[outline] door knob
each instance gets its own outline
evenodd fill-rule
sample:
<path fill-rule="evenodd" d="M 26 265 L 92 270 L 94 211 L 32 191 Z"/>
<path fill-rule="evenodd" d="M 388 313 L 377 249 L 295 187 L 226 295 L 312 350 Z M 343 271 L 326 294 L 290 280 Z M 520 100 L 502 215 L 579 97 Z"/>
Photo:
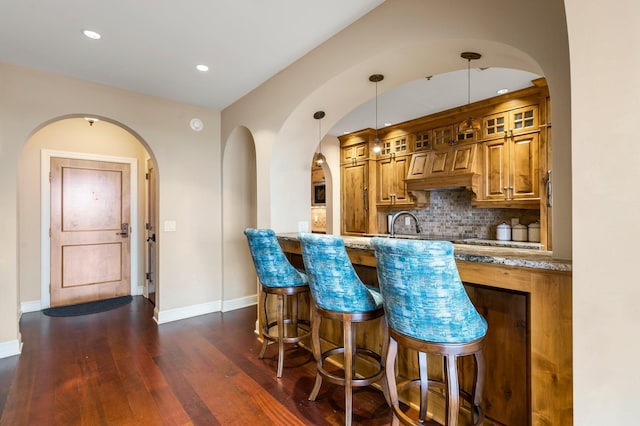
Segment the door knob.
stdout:
<path fill-rule="evenodd" d="M 117 232 L 116 235 L 119 235 L 124 238 L 129 236 L 129 224 L 127 223 L 122 223 L 121 228 L 121 232 Z"/>

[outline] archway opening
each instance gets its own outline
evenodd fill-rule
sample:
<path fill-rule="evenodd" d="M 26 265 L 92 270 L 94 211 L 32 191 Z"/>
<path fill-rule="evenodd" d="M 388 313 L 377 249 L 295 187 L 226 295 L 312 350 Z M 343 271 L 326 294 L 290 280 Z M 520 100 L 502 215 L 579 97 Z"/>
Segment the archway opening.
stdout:
<path fill-rule="evenodd" d="M 130 266 L 128 272 L 129 294 L 143 294 L 149 298 L 148 273 L 156 272 L 149 269 L 154 263 L 149 259 L 148 236 L 149 210 L 148 206 L 149 194 L 157 194 L 157 187 L 149 188 L 145 179 L 147 164 L 154 161 L 152 153 L 143 139 L 132 130 L 105 117 L 88 117 L 84 115 L 76 114 L 50 120 L 35 130 L 23 147 L 18 165 L 18 229 L 19 249 L 20 299 L 22 312 L 36 311 L 50 306 L 51 258 L 50 234 L 51 222 L 51 196 L 49 178 L 51 157 L 127 163 L 130 167 L 129 181 L 131 190 L 127 201 L 130 205 L 130 218 L 127 224 L 130 242 Z"/>

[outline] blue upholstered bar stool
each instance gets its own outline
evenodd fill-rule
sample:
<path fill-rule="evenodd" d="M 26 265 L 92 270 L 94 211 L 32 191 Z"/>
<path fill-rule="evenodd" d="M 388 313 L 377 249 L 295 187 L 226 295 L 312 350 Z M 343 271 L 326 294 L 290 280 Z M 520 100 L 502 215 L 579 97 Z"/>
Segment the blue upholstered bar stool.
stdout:
<path fill-rule="evenodd" d="M 259 358 L 263 359 L 268 342 L 278 342 L 278 356 L 277 377 L 281 378 L 283 369 L 285 344 L 296 344 L 311 334 L 310 321 L 298 319 L 298 296 L 309 291 L 307 274 L 298 270 L 291 265 L 284 254 L 273 230 L 267 229 L 253 229 L 249 228 L 244 231 L 247 238 L 249 247 L 261 287 L 262 304 L 264 309 L 264 325 L 262 329 L 263 343 Z M 277 295 L 276 321 L 268 321 L 267 296 L 271 294 Z M 285 318 L 285 304 L 287 296 L 294 296 L 295 300 L 291 304 L 291 314 Z M 290 323 L 294 336 L 287 335 L 287 327 Z M 277 335 L 272 335 L 269 330 L 277 325 Z M 303 332 L 299 334 L 299 329 L 303 329 Z"/>
<path fill-rule="evenodd" d="M 382 339 L 381 353 L 385 354 L 388 342 L 388 328 L 385 320 L 381 296 L 378 289 L 364 285 L 357 275 L 346 252 L 342 238 L 330 235 L 299 234 L 305 268 L 308 274 L 311 293 L 314 304 L 312 322 L 312 338 L 313 350 L 317 365 L 316 382 L 308 400 L 314 401 L 318 395 L 323 379 L 345 387 L 345 425 L 351 425 L 352 411 L 352 388 L 369 385 L 380 380 L 385 397 L 389 401 L 387 388 L 384 377 L 384 356 L 366 348 L 358 348 L 356 344 L 356 323 L 368 321 L 380 318 L 380 331 Z M 320 328 L 322 318 L 340 321 L 343 327 L 343 346 L 321 351 Z M 379 365 L 377 371 L 365 377 L 357 377 L 355 369 L 356 356 L 369 358 Z M 325 361 L 330 357 L 337 354 L 344 354 L 344 375 L 333 374 L 325 369 Z"/>
<path fill-rule="evenodd" d="M 418 418 L 424 422 L 427 410 L 427 394 L 429 385 L 446 390 L 445 425 L 457 426 L 460 406 L 460 397 L 469 402 L 474 424 L 482 423 L 484 416 L 481 406 L 485 372 L 485 366 L 483 353 L 484 337 L 487 331 L 487 323 L 472 304 L 461 282 L 453 254 L 453 245 L 445 241 L 430 241 L 381 238 L 372 238 L 371 244 L 375 251 L 379 284 L 385 301 L 384 306 L 389 327 L 390 341 L 387 359 L 387 377 L 395 424 L 421 425 L 400 409 L 394 367 L 399 345 L 417 350 L 418 354 L 420 378 L 404 384 L 409 385 L 419 380 L 421 400 Z M 460 390 L 457 369 L 457 357 L 474 355 L 476 366 L 472 389 L 468 392 Z M 444 380 L 430 380 L 427 376 L 427 354 L 441 355 L 444 359 Z"/>

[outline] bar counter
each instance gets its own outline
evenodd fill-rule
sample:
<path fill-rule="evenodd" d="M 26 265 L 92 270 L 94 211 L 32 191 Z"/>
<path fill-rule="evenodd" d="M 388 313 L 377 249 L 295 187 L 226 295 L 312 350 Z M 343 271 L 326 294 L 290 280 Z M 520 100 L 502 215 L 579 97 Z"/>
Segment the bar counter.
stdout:
<path fill-rule="evenodd" d="M 572 382 L 572 285 L 571 262 L 554 259 L 551 253 L 539 250 L 454 243 L 454 254 L 460 275 L 471 300 L 490 325 L 485 341 L 485 354 L 487 369 L 483 406 L 486 414 L 485 425 L 569 425 L 573 423 Z M 377 285 L 376 264 L 373 250 L 370 245 L 371 238 L 344 236 L 345 246 L 356 271 L 364 283 Z M 296 233 L 278 234 L 280 244 L 294 266 L 302 266 L 300 245 Z M 415 373 L 416 366 L 411 357 L 400 358 L 400 373 L 405 372 L 409 376 Z M 463 363 L 461 367 L 463 386 L 465 382 L 464 372 L 471 369 Z M 371 337 L 366 337 L 367 344 L 378 346 L 378 342 L 371 343 Z M 332 332 L 328 331 L 325 339 L 332 341 Z"/>

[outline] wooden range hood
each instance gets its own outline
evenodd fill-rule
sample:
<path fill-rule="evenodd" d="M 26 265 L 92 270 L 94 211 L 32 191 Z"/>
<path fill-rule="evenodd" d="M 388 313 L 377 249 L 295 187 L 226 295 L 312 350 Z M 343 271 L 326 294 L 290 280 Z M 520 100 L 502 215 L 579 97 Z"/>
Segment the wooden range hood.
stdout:
<path fill-rule="evenodd" d="M 477 159 L 477 144 L 470 144 L 461 146 L 451 147 L 447 149 L 422 152 L 413 154 L 406 179 L 407 189 L 417 196 L 416 191 L 427 191 L 464 188 L 478 195 L 480 188 L 481 176 Z"/>

